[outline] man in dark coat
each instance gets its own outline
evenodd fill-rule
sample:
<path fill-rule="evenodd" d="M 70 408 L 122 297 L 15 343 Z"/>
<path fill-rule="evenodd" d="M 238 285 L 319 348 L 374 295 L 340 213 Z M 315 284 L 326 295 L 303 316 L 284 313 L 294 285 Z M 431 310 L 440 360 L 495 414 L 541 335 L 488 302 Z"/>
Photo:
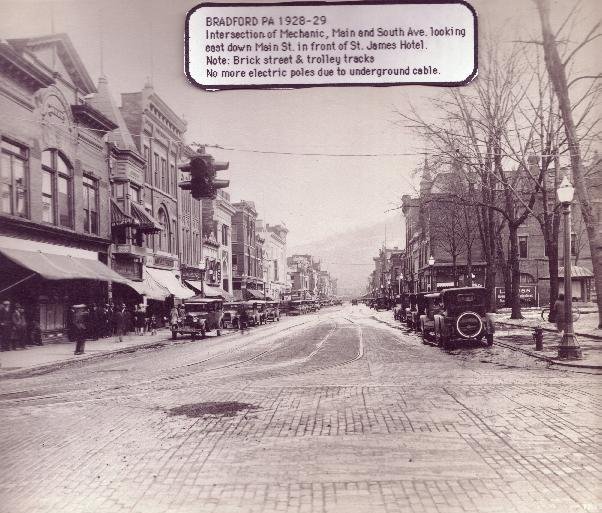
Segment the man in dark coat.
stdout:
<path fill-rule="evenodd" d="M 11 333 L 12 321 L 12 314 L 10 306 L 10 301 L 4 300 L 0 306 L 0 336 L 1 350 L 6 351 L 10 350 Z"/>
<path fill-rule="evenodd" d="M 89 310 L 84 309 L 83 311 L 73 312 L 74 318 L 74 327 L 76 344 L 76 348 L 74 354 L 79 355 L 84 354 L 86 336 L 87 336 L 89 328 Z"/>
<path fill-rule="evenodd" d="M 124 304 L 122 304 L 116 308 L 114 314 L 113 318 L 115 329 L 115 334 L 119 342 L 123 342 L 123 336 L 125 332 L 127 319 L 126 315 L 126 309 Z"/>

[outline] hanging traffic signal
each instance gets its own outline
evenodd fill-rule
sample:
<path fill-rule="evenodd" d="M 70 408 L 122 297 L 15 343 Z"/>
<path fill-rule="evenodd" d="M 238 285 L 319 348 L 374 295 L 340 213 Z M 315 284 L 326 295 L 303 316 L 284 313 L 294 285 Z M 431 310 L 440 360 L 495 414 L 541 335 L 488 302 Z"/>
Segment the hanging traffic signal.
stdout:
<path fill-rule="evenodd" d="M 216 162 L 212 156 L 203 152 L 199 152 L 193 156 L 188 164 L 180 167 L 182 171 L 190 173 L 190 180 L 180 182 L 179 187 L 184 190 L 190 190 L 193 198 L 198 199 L 206 198 L 213 199 L 216 197 L 217 189 L 224 188 L 229 186 L 229 180 L 215 179 L 216 171 L 225 170 L 229 168 L 229 162 Z"/>

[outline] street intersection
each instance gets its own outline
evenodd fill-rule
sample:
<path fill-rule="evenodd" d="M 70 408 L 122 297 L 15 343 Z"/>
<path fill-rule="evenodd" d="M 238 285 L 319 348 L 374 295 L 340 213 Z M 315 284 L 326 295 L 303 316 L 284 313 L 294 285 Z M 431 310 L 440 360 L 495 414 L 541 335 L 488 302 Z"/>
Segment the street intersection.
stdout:
<path fill-rule="evenodd" d="M 547 368 L 546 362 L 525 358 L 513 363 L 483 357 L 489 349 L 469 348 L 449 353 L 421 342 L 420 338 L 377 321 L 369 309 L 362 305 L 327 309 L 315 314 L 289 318 L 248 332 L 92 360 L 41 374 L 0 380 L 1 435 L 0 511 L 13 513 L 62 512 L 396 512 L 595 512 L 602 511 L 600 451 L 600 376 Z"/>

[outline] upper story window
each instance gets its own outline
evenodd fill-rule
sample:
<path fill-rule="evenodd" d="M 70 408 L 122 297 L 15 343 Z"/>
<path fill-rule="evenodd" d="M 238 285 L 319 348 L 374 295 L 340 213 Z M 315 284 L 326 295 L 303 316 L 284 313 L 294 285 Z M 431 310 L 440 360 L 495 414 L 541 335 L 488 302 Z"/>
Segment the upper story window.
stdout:
<path fill-rule="evenodd" d="M 154 170 L 154 180 L 153 184 L 155 187 L 159 187 L 159 175 L 158 177 L 159 169 L 159 155 L 156 153 L 154 153 L 153 172 Z"/>
<path fill-rule="evenodd" d="M 145 182 L 150 184 L 151 182 L 151 169 L 150 150 L 149 146 L 145 145 L 143 150 L 144 154 L 145 166 Z"/>
<path fill-rule="evenodd" d="M 167 173 L 166 159 L 162 158 L 161 159 L 161 190 L 166 191 L 164 192 L 169 192 L 169 187 Z"/>
<path fill-rule="evenodd" d="M 88 176 L 83 176 L 83 197 L 84 219 L 84 230 L 86 233 L 99 234 L 98 200 L 98 181 Z"/>
<path fill-rule="evenodd" d="M 27 148 L 21 146 L 2 139 L 1 144 L 0 177 L 0 208 L 1 212 L 18 216 L 27 217 L 28 213 L 27 208 L 27 187 L 28 175 L 27 171 L 28 159 L 28 152 Z"/>
<path fill-rule="evenodd" d="M 518 236 L 519 254 L 519 258 L 528 258 L 528 236 L 524 235 L 526 236 Z"/>
<path fill-rule="evenodd" d="M 571 233 L 571 237 L 570 241 L 571 247 L 570 245 L 571 251 L 571 255 L 573 256 L 577 256 L 577 238 L 575 233 Z"/>
<path fill-rule="evenodd" d="M 58 150 L 45 150 L 42 154 L 42 221 L 73 229 L 73 221 L 72 174 L 72 170 L 70 165 Z"/>
<path fill-rule="evenodd" d="M 160 208 L 158 212 L 158 220 L 161 224 L 163 228 L 159 235 L 159 250 L 169 252 L 171 251 L 170 245 L 171 239 L 171 226 L 165 209 Z"/>
<path fill-rule="evenodd" d="M 229 227 L 226 225 L 222 225 L 221 228 L 221 244 L 224 245 L 228 245 L 229 243 Z"/>
<path fill-rule="evenodd" d="M 131 201 L 138 203 L 141 203 L 142 198 L 141 193 L 141 189 L 138 187 L 130 183 L 129 188 Z"/>

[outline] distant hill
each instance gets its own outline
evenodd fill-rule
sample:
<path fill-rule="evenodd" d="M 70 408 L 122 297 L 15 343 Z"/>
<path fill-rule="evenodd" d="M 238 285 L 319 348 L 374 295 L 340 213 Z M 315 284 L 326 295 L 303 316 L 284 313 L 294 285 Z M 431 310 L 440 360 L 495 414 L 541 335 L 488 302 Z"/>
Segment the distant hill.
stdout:
<path fill-rule="evenodd" d="M 402 230 L 400 216 L 395 217 L 369 226 L 356 229 L 329 237 L 325 239 L 292 247 L 288 249 L 289 254 L 310 254 L 322 261 L 322 268 L 328 270 L 332 276 L 338 278 L 338 289 L 339 295 L 359 295 L 364 293 L 369 275 L 374 268 L 373 257 L 377 256 L 379 249 L 384 246 L 385 226 L 387 228 L 387 247 L 401 246 L 401 234 Z"/>

